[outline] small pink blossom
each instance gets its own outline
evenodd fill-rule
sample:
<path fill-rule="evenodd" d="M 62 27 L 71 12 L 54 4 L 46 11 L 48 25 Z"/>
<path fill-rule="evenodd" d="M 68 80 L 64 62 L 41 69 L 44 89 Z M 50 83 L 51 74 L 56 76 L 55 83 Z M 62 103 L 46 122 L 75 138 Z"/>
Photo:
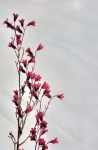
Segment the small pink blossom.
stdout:
<path fill-rule="evenodd" d="M 12 43 L 14 42 L 10 42 L 8 45 L 8 47 L 10 47 L 14 49 L 16 49 L 16 46 Z"/>
<path fill-rule="evenodd" d="M 22 66 L 20 64 L 19 71 L 20 71 L 24 73 L 26 73 Z"/>
<path fill-rule="evenodd" d="M 64 98 L 64 94 L 60 94 L 56 95 L 58 98 L 62 100 Z"/>
<path fill-rule="evenodd" d="M 34 83 L 32 86 L 36 92 L 37 91 L 38 91 L 41 85 L 40 83 L 36 83 L 38 84 Z"/>
<path fill-rule="evenodd" d="M 36 134 L 36 128 L 31 128 L 30 133 L 35 134 Z"/>
<path fill-rule="evenodd" d="M 2 23 L 5 24 L 6 24 L 8 28 L 10 28 L 14 30 L 14 26 L 10 23 L 8 22 L 8 18 Z"/>
<path fill-rule="evenodd" d="M 43 112 L 39 112 L 36 116 L 37 121 L 40 121 L 38 120 L 43 121 L 43 116 L 44 116 Z"/>
<path fill-rule="evenodd" d="M 43 49 L 44 46 L 41 44 L 40 43 L 37 49 L 38 52 L 40 50 Z"/>
<path fill-rule="evenodd" d="M 17 14 L 13 14 L 14 19 L 14 23 L 16 21 L 19 15 Z"/>
<path fill-rule="evenodd" d="M 48 133 L 48 130 L 44 128 L 43 127 L 41 134 L 42 135 L 46 133 L 47 131 Z"/>
<path fill-rule="evenodd" d="M 40 126 L 41 130 L 43 128 L 47 128 L 47 122 L 45 121 L 41 121 Z"/>
<path fill-rule="evenodd" d="M 45 142 L 44 138 L 39 138 L 38 141 L 39 141 L 39 145 L 45 145 L 46 141 Z"/>
<path fill-rule="evenodd" d="M 24 63 L 23 64 L 26 69 L 27 65 L 27 60 L 24 60 L 20 63 Z"/>
<path fill-rule="evenodd" d="M 26 52 L 29 54 L 26 56 L 31 56 L 29 57 L 35 58 L 30 48 L 27 48 Z"/>
<path fill-rule="evenodd" d="M 19 20 L 20 23 L 23 28 L 24 24 L 24 19 Z"/>
<path fill-rule="evenodd" d="M 30 22 L 26 25 L 29 26 L 35 26 L 36 24 L 36 22 L 34 20 Z"/>
<path fill-rule="evenodd" d="M 44 82 L 42 86 L 42 89 L 49 90 L 50 87 L 48 83 Z"/>
<path fill-rule="evenodd" d="M 32 63 L 36 62 L 35 59 L 36 58 L 31 58 L 28 62 L 28 63 Z"/>
<path fill-rule="evenodd" d="M 21 106 L 17 106 L 16 109 L 16 114 L 18 114 L 21 119 L 23 116 L 22 110 Z"/>
<path fill-rule="evenodd" d="M 16 29 L 19 33 L 23 33 L 19 26 L 18 25 L 15 27 L 15 31 Z"/>
<path fill-rule="evenodd" d="M 48 143 L 52 143 L 55 144 L 59 142 L 57 138 L 56 138 L 52 140 Z"/>
<path fill-rule="evenodd" d="M 32 107 L 30 106 L 28 106 L 25 111 L 25 113 L 28 113 L 32 111 Z"/>
<path fill-rule="evenodd" d="M 15 95 L 18 95 L 18 90 L 14 90 Z"/>
<path fill-rule="evenodd" d="M 27 80 L 31 79 L 29 78 L 34 79 L 36 77 L 36 73 L 28 72 L 27 76 Z"/>
<path fill-rule="evenodd" d="M 35 79 L 35 81 L 40 81 L 42 77 L 39 75 L 37 75 Z"/>

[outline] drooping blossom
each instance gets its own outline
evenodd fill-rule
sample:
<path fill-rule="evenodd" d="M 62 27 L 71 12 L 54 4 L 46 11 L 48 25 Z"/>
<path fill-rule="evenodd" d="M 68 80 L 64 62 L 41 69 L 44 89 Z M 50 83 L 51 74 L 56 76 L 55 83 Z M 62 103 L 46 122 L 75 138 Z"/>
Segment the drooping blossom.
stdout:
<path fill-rule="evenodd" d="M 42 86 L 42 89 L 49 90 L 50 88 L 49 84 L 45 82 L 44 82 Z"/>
<path fill-rule="evenodd" d="M 57 138 L 54 139 L 48 142 L 51 143 L 55 144 L 59 142 Z"/>
<path fill-rule="evenodd" d="M 19 15 L 17 14 L 13 14 L 14 19 L 14 23 L 16 21 Z"/>
<path fill-rule="evenodd" d="M 44 133 L 48 132 L 48 129 L 43 128 L 41 132 L 41 135 L 46 134 Z"/>
<path fill-rule="evenodd" d="M 32 88 L 36 91 L 38 91 L 41 85 L 40 83 L 36 83 L 38 84 L 34 83 L 32 86 Z"/>
<path fill-rule="evenodd" d="M 10 42 L 8 45 L 8 47 L 10 47 L 14 49 L 16 49 L 16 46 L 12 43 L 14 42 Z"/>
<path fill-rule="evenodd" d="M 33 54 L 33 53 L 30 48 L 27 48 L 26 52 L 29 54 L 26 56 L 29 56 L 33 58 L 35 58 Z"/>
<path fill-rule="evenodd" d="M 36 73 L 31 72 L 29 71 L 27 75 L 27 80 L 31 79 L 29 78 L 34 79 L 36 77 Z"/>
<path fill-rule="evenodd" d="M 17 106 L 16 109 L 16 114 L 18 114 L 21 119 L 23 116 L 23 114 L 21 106 Z"/>
<path fill-rule="evenodd" d="M 20 99 L 18 95 L 14 95 L 13 98 L 12 102 L 15 103 L 16 106 L 18 106 L 18 102 Z"/>
<path fill-rule="evenodd" d="M 23 33 L 19 26 L 18 25 L 15 27 L 15 31 L 16 29 L 19 33 Z"/>
<path fill-rule="evenodd" d="M 27 65 L 27 60 L 28 59 L 24 60 L 20 63 L 24 63 L 23 64 L 26 69 Z"/>
<path fill-rule="evenodd" d="M 44 138 L 39 138 L 38 141 L 39 141 L 39 145 L 45 145 L 46 141 L 45 142 Z"/>
<path fill-rule="evenodd" d="M 30 136 L 31 142 L 32 140 L 35 141 L 36 139 L 36 128 L 31 128 L 30 134 L 31 132 L 32 135 Z"/>
<path fill-rule="evenodd" d="M 25 111 L 25 113 L 27 113 L 31 112 L 33 108 L 30 106 L 28 106 Z"/>
<path fill-rule="evenodd" d="M 15 95 L 18 95 L 18 90 L 14 90 Z"/>
<path fill-rule="evenodd" d="M 26 82 L 25 80 L 25 83 L 28 87 L 31 91 L 31 85 L 32 85 L 30 81 L 29 83 L 28 79 Z"/>
<path fill-rule="evenodd" d="M 30 22 L 26 25 L 29 26 L 35 26 L 36 24 L 35 20 L 34 20 Z"/>
<path fill-rule="evenodd" d="M 20 23 L 23 28 L 24 24 L 24 19 L 19 20 Z"/>
<path fill-rule="evenodd" d="M 19 67 L 19 71 L 23 72 L 24 74 L 25 72 L 25 71 L 21 65 Z"/>
<path fill-rule="evenodd" d="M 36 116 L 37 121 L 40 121 L 38 120 L 43 121 L 43 116 L 44 116 L 43 112 L 38 112 L 38 114 Z"/>
<path fill-rule="evenodd" d="M 39 44 L 38 48 L 37 46 L 37 51 L 41 50 L 41 48 L 42 50 L 44 46 L 41 44 Z"/>
<path fill-rule="evenodd" d="M 28 62 L 28 63 L 32 63 L 36 62 L 35 59 L 36 58 L 31 58 Z"/>
<path fill-rule="evenodd" d="M 41 121 L 40 126 L 41 130 L 43 128 L 47 128 L 47 122 L 45 121 Z"/>
<path fill-rule="evenodd" d="M 37 75 L 35 79 L 35 81 L 40 81 L 42 77 L 39 75 Z"/>
<path fill-rule="evenodd" d="M 35 99 L 39 100 L 38 99 L 38 94 L 37 93 L 33 88 L 30 93 L 31 93 L 31 95 L 35 97 Z"/>
<path fill-rule="evenodd" d="M 19 34 L 20 35 L 16 34 L 16 39 L 17 45 L 20 45 L 22 42 L 20 38 L 21 38 L 21 35 Z"/>
<path fill-rule="evenodd" d="M 8 28 L 10 28 L 14 30 L 14 26 L 10 23 L 8 22 L 8 18 L 2 23 L 5 24 L 6 24 Z"/>
<path fill-rule="evenodd" d="M 50 91 L 49 89 L 45 89 L 43 92 L 43 97 L 44 95 L 47 96 L 49 98 L 51 98 Z"/>
<path fill-rule="evenodd" d="M 58 98 L 62 100 L 64 98 L 64 94 L 60 94 L 56 95 Z"/>

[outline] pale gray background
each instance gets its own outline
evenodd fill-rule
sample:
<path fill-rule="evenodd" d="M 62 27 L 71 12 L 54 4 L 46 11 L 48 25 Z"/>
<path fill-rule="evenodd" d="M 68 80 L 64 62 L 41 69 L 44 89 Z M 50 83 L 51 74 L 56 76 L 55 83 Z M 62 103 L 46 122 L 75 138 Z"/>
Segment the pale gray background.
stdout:
<path fill-rule="evenodd" d="M 98 1 L 96 0 L 0 0 L 0 150 L 12 150 L 13 146 L 11 140 L 7 137 L 10 130 L 15 132 L 16 128 L 16 121 L 14 115 L 15 110 L 13 105 L 11 101 L 12 100 L 13 90 L 17 88 L 17 75 L 15 66 L 14 62 L 15 58 L 13 50 L 6 47 L 10 41 L 12 34 L 11 30 L 2 25 L 3 21 L 7 18 L 12 19 L 12 14 L 17 12 L 20 16 L 20 19 L 25 18 L 26 22 L 33 20 L 37 21 L 36 27 L 31 27 L 27 29 L 24 45 L 26 49 L 29 45 L 34 51 L 40 42 L 46 47 L 38 53 L 37 57 L 37 61 L 36 72 L 41 74 L 43 78 L 42 80 L 50 83 L 51 89 L 53 94 L 60 93 L 64 93 L 65 97 L 63 101 L 55 98 L 52 102 L 51 106 L 47 113 L 46 119 L 49 123 L 49 133 L 46 135 L 47 141 L 56 137 L 60 140 L 58 145 L 50 145 L 50 150 L 98 150 Z M 32 114 L 29 118 L 28 122 L 23 139 L 25 138 L 32 125 L 31 123 L 33 119 Z M 32 142 L 28 142 L 22 147 L 26 150 L 33 150 Z"/>

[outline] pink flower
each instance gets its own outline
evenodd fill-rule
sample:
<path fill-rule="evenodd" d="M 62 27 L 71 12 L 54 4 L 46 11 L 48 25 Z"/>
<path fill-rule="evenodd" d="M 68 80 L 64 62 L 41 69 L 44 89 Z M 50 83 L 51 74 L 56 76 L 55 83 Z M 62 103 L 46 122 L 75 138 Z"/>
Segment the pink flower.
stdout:
<path fill-rule="evenodd" d="M 32 111 L 32 107 L 30 106 L 28 106 L 25 111 L 25 113 L 28 113 Z"/>
<path fill-rule="evenodd" d="M 37 92 L 33 89 L 34 90 L 30 90 L 32 91 L 30 92 L 33 97 L 34 95 L 35 99 L 39 100 L 38 99 L 38 95 Z"/>
<path fill-rule="evenodd" d="M 46 97 L 51 98 L 50 91 L 49 89 L 45 89 L 43 93 L 43 95 L 48 96 Z"/>
<path fill-rule="evenodd" d="M 21 106 L 17 106 L 16 109 L 16 114 L 18 114 L 21 119 L 23 116 L 22 110 Z"/>
<path fill-rule="evenodd" d="M 36 135 L 34 134 L 30 136 L 31 141 L 35 141 L 36 139 Z"/>
<path fill-rule="evenodd" d="M 13 98 L 13 102 L 15 102 L 19 100 L 20 98 L 19 99 L 18 95 L 14 95 Z"/>
<path fill-rule="evenodd" d="M 26 52 L 29 54 L 26 56 L 31 56 L 29 57 L 35 58 L 30 48 L 27 48 Z"/>
<path fill-rule="evenodd" d="M 37 121 L 40 121 L 38 120 L 42 121 L 43 119 L 43 115 L 44 117 L 43 112 L 39 112 L 36 116 Z"/>
<path fill-rule="evenodd" d="M 19 15 L 17 14 L 13 14 L 14 18 L 14 23 L 16 21 Z"/>
<path fill-rule="evenodd" d="M 55 144 L 59 142 L 56 137 L 54 140 L 49 141 L 49 143 L 51 143 Z"/>
<path fill-rule="evenodd" d="M 41 134 L 42 135 L 46 133 L 47 131 L 48 133 L 48 130 L 44 128 L 43 127 Z"/>
<path fill-rule="evenodd" d="M 27 80 L 31 79 L 29 78 L 34 79 L 36 76 L 36 74 L 31 72 L 28 72 L 27 76 Z"/>
<path fill-rule="evenodd" d="M 33 87 L 35 91 L 38 91 L 41 85 L 40 83 L 36 84 L 35 82 L 32 87 Z"/>
<path fill-rule="evenodd" d="M 29 26 L 35 26 L 36 24 L 36 22 L 34 20 L 30 22 L 26 25 Z"/>
<path fill-rule="evenodd" d="M 19 33 L 23 33 L 19 26 L 18 25 L 15 27 L 15 31 L 16 29 Z"/>
<path fill-rule="evenodd" d="M 26 69 L 27 65 L 27 60 L 24 60 L 20 63 L 24 63 L 23 64 Z"/>
<path fill-rule="evenodd" d="M 44 82 L 42 86 L 42 89 L 49 90 L 50 87 L 48 83 Z"/>
<path fill-rule="evenodd" d="M 14 49 L 16 49 L 16 47 L 13 43 L 12 41 L 11 43 L 9 43 L 8 47 L 10 47 Z"/>
<path fill-rule="evenodd" d="M 45 121 L 41 121 L 40 126 L 40 128 L 47 128 L 47 122 Z"/>
<path fill-rule="evenodd" d="M 20 23 L 23 28 L 24 24 L 24 19 L 19 20 Z"/>
<path fill-rule="evenodd" d="M 39 145 L 45 145 L 46 140 L 45 142 L 44 138 L 39 138 L 38 141 L 39 141 Z"/>
<path fill-rule="evenodd" d="M 20 71 L 24 73 L 26 73 L 22 66 L 20 64 L 19 71 Z"/>
<path fill-rule="evenodd" d="M 32 63 L 36 62 L 35 59 L 36 58 L 31 58 L 28 62 L 28 63 Z"/>
<path fill-rule="evenodd" d="M 62 100 L 64 98 L 64 94 L 60 94 L 56 95 L 58 98 Z"/>
<path fill-rule="evenodd" d="M 31 128 L 31 129 L 30 133 L 35 134 L 36 134 L 36 128 Z"/>
<path fill-rule="evenodd" d="M 8 28 L 14 29 L 14 26 L 10 23 L 8 21 L 8 17 L 4 22 L 3 24 L 6 24 Z"/>
<path fill-rule="evenodd" d="M 44 46 L 40 44 L 39 45 L 37 49 L 38 52 L 40 50 L 43 49 Z"/>
<path fill-rule="evenodd" d="M 15 95 L 18 95 L 18 90 L 14 90 Z"/>
<path fill-rule="evenodd" d="M 42 77 L 39 75 L 37 75 L 35 79 L 35 81 L 40 81 Z"/>

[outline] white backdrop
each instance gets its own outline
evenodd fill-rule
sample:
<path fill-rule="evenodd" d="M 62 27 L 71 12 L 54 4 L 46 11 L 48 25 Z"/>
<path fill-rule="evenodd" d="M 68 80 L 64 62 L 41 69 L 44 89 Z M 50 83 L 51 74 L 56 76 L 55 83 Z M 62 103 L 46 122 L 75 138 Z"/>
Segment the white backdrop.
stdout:
<path fill-rule="evenodd" d="M 50 108 L 47 113 L 46 118 L 49 124 L 49 133 L 45 135 L 47 140 L 54 139 L 56 136 L 59 140 L 59 144 L 55 145 L 50 145 L 49 150 L 98 150 L 98 1 L 96 0 L 27 0 L 1 0 L 0 3 L 0 71 L 0 130 L 0 148 L 3 150 L 13 150 L 13 146 L 11 140 L 7 136 L 10 131 L 16 132 L 16 121 L 14 115 L 15 110 L 14 106 L 11 101 L 13 94 L 13 89 L 16 89 L 17 85 L 17 75 L 15 66 L 14 62 L 15 58 L 13 50 L 6 47 L 10 41 L 12 34 L 11 30 L 2 25 L 3 21 L 7 18 L 12 19 L 12 13 L 18 13 L 20 18 L 25 18 L 25 21 L 28 22 L 34 20 L 37 22 L 36 27 L 31 27 L 27 29 L 24 45 L 26 48 L 29 46 L 35 49 L 40 42 L 44 45 L 44 49 L 38 53 L 37 58 L 36 72 L 42 75 L 42 81 L 47 81 L 50 85 L 53 94 L 64 93 L 66 97 L 61 101 L 55 98 L 52 102 Z M 24 135 L 23 139 L 25 138 L 32 125 L 32 116 L 30 116 L 28 122 Z M 33 150 L 33 142 L 28 142 L 23 146 L 24 150 Z"/>

